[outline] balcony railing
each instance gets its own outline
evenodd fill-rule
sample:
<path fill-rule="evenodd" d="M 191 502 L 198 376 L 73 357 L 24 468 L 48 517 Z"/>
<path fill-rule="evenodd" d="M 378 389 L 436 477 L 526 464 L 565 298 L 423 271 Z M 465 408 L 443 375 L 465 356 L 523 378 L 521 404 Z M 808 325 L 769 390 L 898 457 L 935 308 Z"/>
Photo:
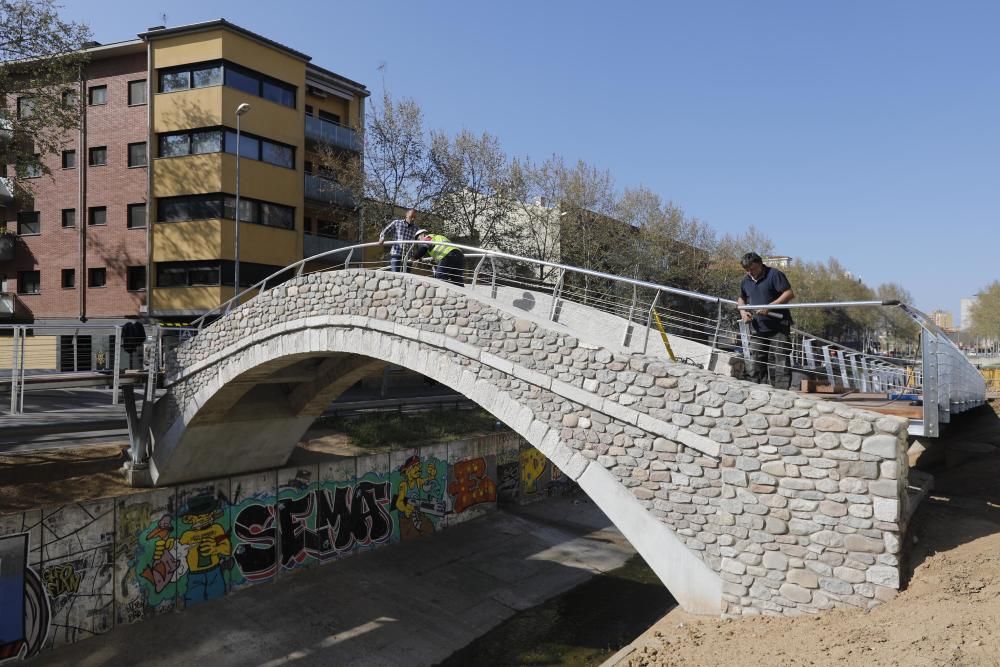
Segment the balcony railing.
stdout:
<path fill-rule="evenodd" d="M 353 195 L 349 189 L 329 179 L 310 174 L 305 174 L 305 197 L 310 200 L 336 205 L 348 208 L 354 207 L 355 203 Z"/>
<path fill-rule="evenodd" d="M 322 253 L 354 245 L 355 241 L 346 240 L 307 233 L 304 234 L 303 254 L 303 258 L 307 258 Z"/>
<path fill-rule="evenodd" d="M 336 147 L 354 151 L 361 151 L 361 144 L 358 135 L 353 129 L 327 120 L 306 116 L 305 132 L 307 140 L 329 144 Z"/>

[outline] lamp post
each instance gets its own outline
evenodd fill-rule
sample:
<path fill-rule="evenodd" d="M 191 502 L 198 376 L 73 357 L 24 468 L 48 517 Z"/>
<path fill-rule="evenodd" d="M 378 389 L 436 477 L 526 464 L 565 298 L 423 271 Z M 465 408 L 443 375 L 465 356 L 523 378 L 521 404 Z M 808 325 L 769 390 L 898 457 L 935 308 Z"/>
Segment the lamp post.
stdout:
<path fill-rule="evenodd" d="M 240 229 L 239 225 L 240 215 L 240 124 L 241 116 L 250 110 L 250 105 L 247 103 L 242 103 L 237 106 L 235 111 L 236 117 L 236 147 L 235 145 L 236 159 L 235 174 L 236 174 L 235 197 L 235 212 L 234 216 L 235 238 L 234 269 L 234 297 L 239 294 L 240 280 L 239 282 L 240 266 Z"/>

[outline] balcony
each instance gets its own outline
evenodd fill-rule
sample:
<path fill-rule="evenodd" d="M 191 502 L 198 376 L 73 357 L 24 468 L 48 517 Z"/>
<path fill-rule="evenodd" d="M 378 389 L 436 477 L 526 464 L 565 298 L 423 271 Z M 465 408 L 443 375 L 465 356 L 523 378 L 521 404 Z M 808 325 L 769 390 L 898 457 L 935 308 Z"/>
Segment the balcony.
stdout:
<path fill-rule="evenodd" d="M 325 252 L 354 245 L 356 245 L 356 241 L 345 240 L 331 237 L 305 233 L 303 247 L 303 258 L 307 258 Z M 347 257 L 347 253 L 341 253 L 331 256 L 329 259 L 334 262 L 341 262 L 345 261 Z M 353 258 L 356 260 L 360 258 L 360 256 Z"/>
<path fill-rule="evenodd" d="M 353 208 L 355 204 L 353 195 L 349 189 L 329 179 L 310 174 L 305 174 L 305 199 L 328 204 L 332 204 L 346 208 Z"/>
<path fill-rule="evenodd" d="M 14 200 L 12 183 L 10 178 L 6 177 L 0 177 L 0 206 L 6 206 L 11 204 Z"/>
<path fill-rule="evenodd" d="M 361 151 L 361 142 L 356 132 L 351 128 L 329 121 L 318 118 L 306 116 L 305 135 L 307 140 L 319 143 L 328 144 L 335 147 L 353 151 Z"/>

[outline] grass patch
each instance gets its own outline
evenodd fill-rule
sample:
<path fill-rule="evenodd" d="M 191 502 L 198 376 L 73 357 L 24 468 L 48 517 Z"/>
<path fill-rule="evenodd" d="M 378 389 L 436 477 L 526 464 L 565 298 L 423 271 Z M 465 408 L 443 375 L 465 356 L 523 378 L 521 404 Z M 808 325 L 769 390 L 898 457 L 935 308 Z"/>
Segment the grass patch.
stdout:
<path fill-rule="evenodd" d="M 357 446 L 376 448 L 397 445 L 409 447 L 429 443 L 433 444 L 459 439 L 473 433 L 494 431 L 498 422 L 494 416 L 484 410 L 479 409 L 467 410 L 449 409 L 405 414 L 386 412 L 346 418 L 342 417 L 328 417 L 318 421 L 318 425 L 346 433 Z"/>

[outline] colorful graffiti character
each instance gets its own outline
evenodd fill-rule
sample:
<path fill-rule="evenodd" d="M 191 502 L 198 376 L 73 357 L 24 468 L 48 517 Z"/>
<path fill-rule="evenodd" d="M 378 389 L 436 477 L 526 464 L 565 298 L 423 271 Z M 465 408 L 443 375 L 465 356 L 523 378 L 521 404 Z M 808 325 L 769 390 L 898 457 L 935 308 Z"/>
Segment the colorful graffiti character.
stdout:
<path fill-rule="evenodd" d="M 172 520 L 170 515 L 163 515 L 157 524 L 148 534 L 148 539 L 155 540 L 153 558 L 152 562 L 141 572 L 141 576 L 151 583 L 158 594 L 171 582 L 174 573 L 179 567 L 179 562 L 172 552 L 174 540 L 171 535 L 172 529 Z"/>
<path fill-rule="evenodd" d="M 442 518 L 447 512 L 447 506 L 441 498 L 440 484 L 437 479 L 437 466 L 430 461 L 424 470 L 419 457 L 415 455 L 408 458 L 399 468 L 401 478 L 394 507 L 401 513 L 399 524 L 401 540 L 432 534 L 435 529 L 432 517 Z"/>
<path fill-rule="evenodd" d="M 228 559 L 231 555 L 231 544 L 224 527 L 216 521 L 223 516 L 218 499 L 212 494 L 194 496 L 182 510 L 181 514 L 183 521 L 191 527 L 181 534 L 178 543 L 189 547 L 185 556 L 188 568 L 185 602 L 190 605 L 225 595 L 226 587 L 223 569 L 223 559 Z"/>

